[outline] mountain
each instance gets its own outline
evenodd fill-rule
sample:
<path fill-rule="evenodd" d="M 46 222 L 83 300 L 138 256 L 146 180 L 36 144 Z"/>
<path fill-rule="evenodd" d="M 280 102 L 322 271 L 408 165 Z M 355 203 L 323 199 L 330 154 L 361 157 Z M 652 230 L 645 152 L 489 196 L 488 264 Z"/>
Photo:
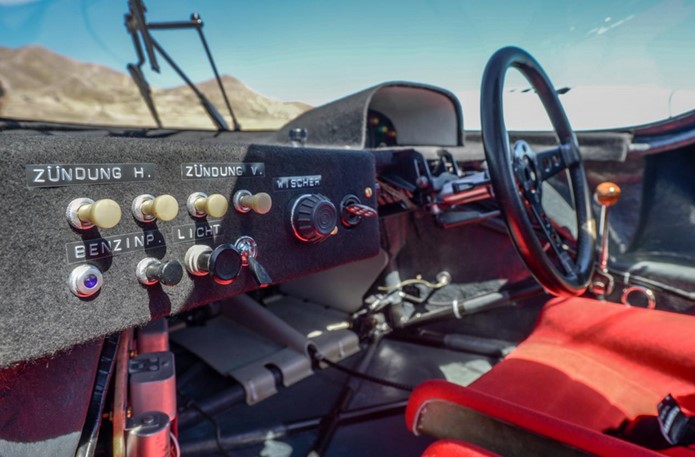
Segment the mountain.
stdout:
<path fill-rule="evenodd" d="M 13 49 L 0 47 L 0 115 L 4 117 L 108 125 L 150 127 L 155 125 L 145 104 L 129 75 L 100 65 L 76 61 L 39 46 L 28 46 Z M 296 116 L 309 109 L 309 105 L 299 102 L 288 102 L 271 99 L 255 92 L 233 77 L 225 75 L 222 80 L 235 113 L 243 129 L 277 129 Z M 212 129 L 214 127 L 195 96 L 186 85 L 164 89 L 152 88 L 153 97 L 164 127 Z M 210 100 L 231 126 L 231 121 L 216 81 L 212 79 L 196 85 Z"/>

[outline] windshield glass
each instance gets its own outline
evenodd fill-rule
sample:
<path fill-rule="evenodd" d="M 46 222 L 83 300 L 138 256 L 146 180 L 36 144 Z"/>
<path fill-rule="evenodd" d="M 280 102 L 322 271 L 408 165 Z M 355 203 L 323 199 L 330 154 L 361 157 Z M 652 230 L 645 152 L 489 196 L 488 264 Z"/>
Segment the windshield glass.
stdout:
<path fill-rule="evenodd" d="M 477 92 L 487 59 L 497 48 L 513 44 L 527 49 L 542 63 L 557 88 L 602 87 L 629 89 L 626 99 L 634 98 L 634 89 L 668 100 L 676 90 L 695 90 L 695 61 L 692 50 L 695 40 L 694 2 L 674 0 L 634 0 L 622 2 L 555 0 L 492 2 L 486 0 L 454 2 L 448 0 L 252 1 L 207 0 L 203 2 L 176 0 L 145 0 L 147 22 L 188 21 L 194 11 L 200 12 L 204 33 L 236 116 L 243 130 L 276 129 L 305 110 L 387 80 L 410 80 L 441 86 L 457 94 L 463 102 L 467 128 L 477 128 Z M 1 117 L 96 124 L 155 127 L 155 121 L 125 65 L 138 62 L 133 41 L 125 26 L 128 0 L 0 0 L 0 113 Z M 162 72 L 153 72 L 147 59 L 141 68 L 163 127 L 215 128 L 198 99 L 160 54 L 156 56 Z M 152 36 L 208 98 L 231 127 L 233 123 L 195 28 L 179 30 L 151 30 Z M 511 75 L 507 87 L 527 88 L 527 82 Z"/>

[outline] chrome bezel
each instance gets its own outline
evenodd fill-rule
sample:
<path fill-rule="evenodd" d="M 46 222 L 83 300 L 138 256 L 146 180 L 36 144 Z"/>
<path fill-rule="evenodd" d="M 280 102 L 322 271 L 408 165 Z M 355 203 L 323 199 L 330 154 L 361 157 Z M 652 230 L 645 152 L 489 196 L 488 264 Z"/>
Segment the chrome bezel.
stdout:
<path fill-rule="evenodd" d="M 71 271 L 68 280 L 68 284 L 71 292 L 79 298 L 87 298 L 92 296 L 99 292 L 103 285 L 103 276 L 100 270 L 96 266 L 89 264 L 84 264 L 78 266 Z M 84 286 L 84 278 L 89 275 L 92 274 L 97 277 L 97 282 L 94 287 L 87 289 Z"/>
<path fill-rule="evenodd" d="M 248 213 L 252 208 L 247 207 L 242 204 L 241 199 L 244 197 L 254 195 L 250 191 L 246 190 L 239 190 L 234 194 L 233 199 L 233 205 L 236 210 L 241 213 Z"/>
<path fill-rule="evenodd" d="M 248 264 L 247 256 L 253 258 L 257 258 L 258 252 L 258 246 L 256 241 L 252 237 L 248 236 L 242 236 L 235 241 L 235 247 L 242 255 L 243 266 L 245 267 L 249 265 Z"/>
<path fill-rule="evenodd" d="M 131 208 L 132 213 L 134 218 L 139 222 L 148 223 L 153 221 L 157 218 L 154 216 L 148 216 L 144 214 L 141 209 L 142 206 L 145 202 L 156 199 L 153 195 L 149 194 L 142 194 L 135 198 L 132 203 Z"/>
<path fill-rule="evenodd" d="M 189 213 L 192 217 L 198 218 L 202 218 L 207 216 L 207 212 L 198 212 L 194 205 L 198 199 L 209 197 L 206 193 L 200 192 L 196 192 L 189 195 L 186 205 Z"/>
<path fill-rule="evenodd" d="M 194 245 L 189 248 L 186 253 L 184 257 L 184 265 L 186 269 L 191 275 L 198 276 L 204 276 L 208 275 L 208 271 L 200 270 L 197 265 L 197 260 L 199 256 L 205 253 L 212 252 L 212 248 L 208 246 L 204 245 Z"/>
<path fill-rule="evenodd" d="M 71 201 L 68 206 L 66 210 L 66 217 L 70 225 L 75 228 L 81 230 L 86 230 L 94 227 L 96 225 L 90 222 L 85 222 L 80 219 L 78 215 L 78 211 L 82 206 L 87 205 L 93 204 L 96 202 L 94 200 L 87 198 L 78 198 Z"/>
<path fill-rule="evenodd" d="M 156 264 L 160 264 L 162 262 L 156 258 L 148 257 L 143 259 L 137 264 L 136 269 L 136 276 L 139 282 L 144 285 L 148 286 L 157 284 L 159 281 L 156 279 L 152 279 L 148 278 L 146 271 L 150 265 Z"/>

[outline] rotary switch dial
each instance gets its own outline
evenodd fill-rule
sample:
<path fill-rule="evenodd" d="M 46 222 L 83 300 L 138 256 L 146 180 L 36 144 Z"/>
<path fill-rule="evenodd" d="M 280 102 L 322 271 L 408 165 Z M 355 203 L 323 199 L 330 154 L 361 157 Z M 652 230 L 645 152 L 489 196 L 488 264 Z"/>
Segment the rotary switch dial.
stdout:
<path fill-rule="evenodd" d="M 338 214 L 336 209 L 332 202 L 326 197 L 320 194 L 306 194 L 299 197 L 295 202 L 292 209 L 291 223 L 295 236 L 300 240 L 305 242 L 314 243 L 323 241 L 335 231 L 338 218 Z"/>

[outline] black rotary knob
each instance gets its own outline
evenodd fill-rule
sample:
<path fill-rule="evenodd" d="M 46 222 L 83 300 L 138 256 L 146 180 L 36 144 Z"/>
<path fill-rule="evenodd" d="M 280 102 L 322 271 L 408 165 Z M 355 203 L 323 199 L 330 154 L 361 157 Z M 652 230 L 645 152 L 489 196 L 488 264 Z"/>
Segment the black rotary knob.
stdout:
<path fill-rule="evenodd" d="M 298 198 L 293 207 L 291 221 L 293 230 L 298 239 L 311 243 L 320 242 L 329 237 L 336 227 L 338 216 L 337 210 L 328 198 L 320 194 L 307 194 Z"/>

